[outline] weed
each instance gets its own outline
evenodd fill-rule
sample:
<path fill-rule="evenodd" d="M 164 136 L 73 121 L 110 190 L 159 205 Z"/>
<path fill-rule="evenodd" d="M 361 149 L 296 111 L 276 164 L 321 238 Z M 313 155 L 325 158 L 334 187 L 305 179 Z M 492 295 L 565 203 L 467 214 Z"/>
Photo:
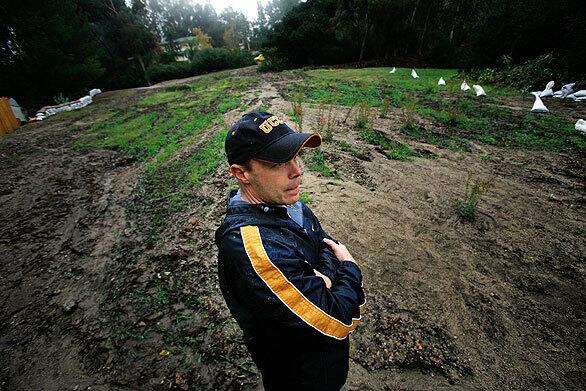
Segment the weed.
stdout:
<path fill-rule="evenodd" d="M 64 104 L 69 102 L 69 98 L 63 95 L 63 93 L 59 93 L 58 95 L 53 97 L 53 99 L 56 105 Z"/>
<path fill-rule="evenodd" d="M 333 141 L 333 122 L 332 105 L 328 105 L 325 109 L 326 103 L 322 100 L 318 105 L 318 118 L 317 129 L 322 133 L 322 137 L 323 141 L 328 142 Z"/>
<path fill-rule="evenodd" d="M 405 100 L 402 106 L 403 108 L 404 122 L 404 126 L 411 127 L 415 127 L 415 112 L 417 107 L 417 103 L 418 103 L 417 99 L 411 97 Z"/>
<path fill-rule="evenodd" d="M 370 127 L 371 123 L 371 110 L 369 106 L 368 106 L 366 102 L 361 102 L 358 108 L 355 118 L 355 128 L 360 129 L 366 129 Z"/>
<path fill-rule="evenodd" d="M 492 179 L 486 180 L 479 178 L 474 178 L 473 173 L 469 173 L 467 177 L 463 198 L 457 201 L 454 206 L 458 216 L 463 220 L 470 222 L 475 221 L 476 217 L 475 213 L 478 204 L 481 198 L 488 190 L 491 187 Z"/>
<path fill-rule="evenodd" d="M 156 285 L 155 298 L 159 305 L 165 306 L 170 303 L 170 291 L 166 288 L 160 285 Z"/>
<path fill-rule="evenodd" d="M 297 125 L 297 130 L 302 133 L 303 119 L 304 113 L 303 100 L 303 96 L 299 93 L 294 96 L 294 100 L 291 102 L 293 113 L 293 118 Z"/>
<path fill-rule="evenodd" d="M 356 101 L 354 101 L 350 107 L 349 107 L 344 119 L 343 123 L 347 123 L 348 120 L 356 104 Z"/>
<path fill-rule="evenodd" d="M 387 118 L 387 115 L 390 109 L 390 108 L 392 101 L 389 97 L 385 97 L 383 100 L 380 110 L 380 117 L 383 118 Z"/>

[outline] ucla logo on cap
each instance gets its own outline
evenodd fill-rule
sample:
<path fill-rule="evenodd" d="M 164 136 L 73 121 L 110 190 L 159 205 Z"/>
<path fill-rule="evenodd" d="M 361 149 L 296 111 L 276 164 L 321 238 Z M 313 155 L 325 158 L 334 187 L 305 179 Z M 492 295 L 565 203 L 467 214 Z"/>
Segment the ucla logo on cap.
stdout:
<path fill-rule="evenodd" d="M 281 124 L 284 124 L 284 121 L 280 119 L 276 116 L 272 116 L 267 119 L 267 120 L 263 121 L 259 126 L 260 129 L 267 134 L 271 132 L 273 128 Z"/>

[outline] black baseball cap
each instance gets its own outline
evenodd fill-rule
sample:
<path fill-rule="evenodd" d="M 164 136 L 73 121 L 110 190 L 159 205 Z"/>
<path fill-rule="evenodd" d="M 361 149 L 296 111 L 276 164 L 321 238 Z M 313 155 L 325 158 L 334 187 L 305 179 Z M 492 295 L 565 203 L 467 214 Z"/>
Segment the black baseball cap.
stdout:
<path fill-rule="evenodd" d="M 254 111 L 246 114 L 234 124 L 228 133 L 225 142 L 225 150 L 229 164 L 243 164 L 253 158 L 278 163 L 284 163 L 294 158 L 303 147 L 318 147 L 321 143 L 321 137 L 316 133 L 297 133 L 282 120 L 271 113 Z"/>

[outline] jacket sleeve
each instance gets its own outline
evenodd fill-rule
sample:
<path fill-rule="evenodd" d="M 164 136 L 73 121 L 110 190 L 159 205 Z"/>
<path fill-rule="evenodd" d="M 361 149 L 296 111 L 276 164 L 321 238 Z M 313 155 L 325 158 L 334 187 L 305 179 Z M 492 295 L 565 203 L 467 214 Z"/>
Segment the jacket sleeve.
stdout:
<path fill-rule="evenodd" d="M 321 226 L 317 218 L 309 208 L 306 208 L 306 210 L 312 220 L 314 225 L 316 226 L 316 230 L 319 242 L 319 252 L 316 270 L 329 277 L 334 286 L 337 282 L 337 270 L 340 265 L 340 262 L 329 247 L 323 242 L 324 237 L 336 241 L 332 237 L 325 232 Z"/>
<path fill-rule="evenodd" d="M 285 240 L 275 236 L 262 227 L 247 226 L 239 228 L 239 234 L 232 233 L 221 243 L 220 250 L 230 265 L 231 273 L 239 273 L 234 279 L 234 293 L 246 303 L 249 309 L 259 321 L 269 320 L 276 325 L 301 329 L 312 328 L 324 335 L 341 340 L 356 328 L 360 319 L 361 306 L 364 302 L 361 272 L 357 265 L 351 262 L 342 262 L 336 273 L 338 283 L 328 290 L 322 278 L 315 276 L 312 266 Z"/>

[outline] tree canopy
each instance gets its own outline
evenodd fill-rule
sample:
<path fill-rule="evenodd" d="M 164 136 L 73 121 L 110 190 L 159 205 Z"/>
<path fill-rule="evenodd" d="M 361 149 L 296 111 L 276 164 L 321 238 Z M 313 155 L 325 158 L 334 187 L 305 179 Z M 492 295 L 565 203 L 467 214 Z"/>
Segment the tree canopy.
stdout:
<path fill-rule="evenodd" d="M 444 66 L 464 69 L 514 65 L 547 54 L 556 59 L 556 65 L 573 75 L 584 75 L 586 68 L 586 9 L 580 0 L 329 0 L 273 0 L 264 6 L 258 3 L 258 19 L 252 23 L 240 12 L 228 8 L 219 13 L 208 3 L 202 5 L 186 0 L 6 0 L 0 4 L 0 94 L 18 97 L 22 95 L 35 96 L 45 100 L 60 93 L 75 97 L 94 87 L 106 89 L 130 87 L 150 83 L 148 68 L 156 64 L 168 65 L 176 61 L 172 51 L 180 49 L 177 42 L 194 41 L 192 51 L 213 48 L 260 50 L 277 60 L 280 67 L 292 67 L 356 62 L 361 63 L 377 62 L 382 64 Z M 193 59 L 195 53 L 188 53 L 184 58 Z"/>

